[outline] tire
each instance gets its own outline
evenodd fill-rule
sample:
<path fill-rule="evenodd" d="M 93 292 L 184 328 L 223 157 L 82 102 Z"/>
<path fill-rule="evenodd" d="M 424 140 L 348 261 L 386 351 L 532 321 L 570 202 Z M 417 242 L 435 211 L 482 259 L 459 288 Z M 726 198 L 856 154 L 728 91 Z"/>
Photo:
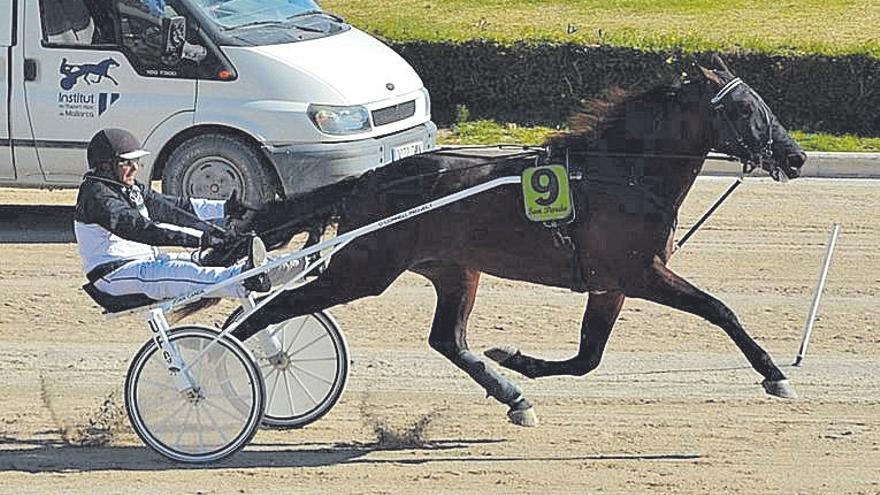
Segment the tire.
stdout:
<path fill-rule="evenodd" d="M 190 373 L 199 388 L 197 397 L 188 396 L 178 390 L 177 377 L 170 374 L 165 359 L 152 339 L 143 345 L 131 362 L 125 382 L 125 403 L 131 426 L 145 444 L 166 458 L 185 463 L 201 464 L 217 461 L 233 454 L 249 443 L 259 427 L 265 409 L 265 387 L 253 357 L 240 341 L 231 336 L 226 336 L 215 343 L 191 369 Z M 217 330 L 195 326 L 186 326 L 169 330 L 167 346 L 173 344 L 177 346 L 185 363 L 190 361 L 217 336 Z"/>
<path fill-rule="evenodd" d="M 227 134 L 211 133 L 191 137 L 175 148 L 169 157 L 163 172 L 162 181 L 162 189 L 165 194 L 189 198 L 228 199 L 234 190 L 238 191 L 240 200 L 255 206 L 262 205 L 274 199 L 279 189 L 273 174 L 264 164 L 257 149 L 250 143 L 241 138 Z"/>
<path fill-rule="evenodd" d="M 267 390 L 265 412 L 262 423 L 269 428 L 292 429 L 301 428 L 315 422 L 329 412 L 343 394 L 349 373 L 349 354 L 346 341 L 338 325 L 330 314 L 323 311 L 290 319 L 274 328 L 274 333 L 282 342 L 290 365 L 276 366 L 259 344 L 256 335 L 244 343 L 255 357 Z M 243 310 L 240 306 L 225 322 L 224 329 L 241 316 Z"/>

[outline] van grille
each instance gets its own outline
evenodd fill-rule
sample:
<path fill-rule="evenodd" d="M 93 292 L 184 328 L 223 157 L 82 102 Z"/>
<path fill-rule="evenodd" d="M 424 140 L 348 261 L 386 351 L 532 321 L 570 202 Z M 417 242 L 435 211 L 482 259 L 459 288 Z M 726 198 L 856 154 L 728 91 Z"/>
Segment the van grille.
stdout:
<path fill-rule="evenodd" d="M 372 112 L 373 121 L 375 126 L 379 126 L 388 124 L 409 118 L 415 114 L 415 110 L 416 104 L 414 100 L 376 110 Z"/>

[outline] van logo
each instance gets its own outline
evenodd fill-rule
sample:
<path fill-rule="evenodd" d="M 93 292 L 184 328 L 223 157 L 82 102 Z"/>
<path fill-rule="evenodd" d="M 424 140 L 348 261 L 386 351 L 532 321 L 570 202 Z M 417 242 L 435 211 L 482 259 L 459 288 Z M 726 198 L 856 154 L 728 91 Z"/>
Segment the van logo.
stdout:
<path fill-rule="evenodd" d="M 98 115 L 101 115 L 106 112 L 109 107 L 113 105 L 120 97 L 120 93 L 99 93 L 98 110 Z"/>
<path fill-rule="evenodd" d="M 389 91 L 393 91 L 395 89 L 395 85 L 394 84 L 389 82 L 388 84 L 387 82 L 385 86 Z"/>
<path fill-rule="evenodd" d="M 75 86 L 80 78 L 88 84 L 98 83 L 102 82 L 105 77 L 116 85 L 120 84 L 109 74 L 110 68 L 117 67 L 121 64 L 109 57 L 96 64 L 68 64 L 66 58 L 63 57 L 59 71 L 62 76 L 60 83 L 61 88 L 65 90 L 70 90 Z"/>

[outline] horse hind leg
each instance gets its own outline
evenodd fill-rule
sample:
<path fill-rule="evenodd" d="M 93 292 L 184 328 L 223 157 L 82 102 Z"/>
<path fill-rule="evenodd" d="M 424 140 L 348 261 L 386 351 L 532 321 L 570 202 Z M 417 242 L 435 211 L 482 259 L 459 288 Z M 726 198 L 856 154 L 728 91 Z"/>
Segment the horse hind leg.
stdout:
<path fill-rule="evenodd" d="M 610 334 L 622 307 L 625 297 L 621 292 L 609 292 L 607 293 L 590 295 L 584 317 L 582 321 L 580 346 L 577 355 L 567 360 L 551 361 L 536 358 L 522 353 L 517 349 L 508 346 L 491 348 L 485 352 L 486 356 L 507 368 L 531 378 L 559 375 L 570 375 L 583 376 L 598 367 Z"/>
<path fill-rule="evenodd" d="M 532 404 L 524 397 L 518 387 L 489 366 L 475 354 L 468 349 L 467 338 L 467 321 L 472 310 L 479 281 L 480 272 L 453 265 L 433 265 L 414 268 L 416 272 L 426 276 L 434 285 L 437 295 L 437 305 L 429 338 L 429 345 L 465 372 L 486 390 L 487 394 L 509 407 L 507 416 L 515 425 L 533 427 L 539 423 Z"/>
<path fill-rule="evenodd" d="M 652 301 L 699 316 L 722 328 L 745 356 L 753 368 L 764 377 L 762 385 L 768 394 L 784 398 L 796 398 L 796 393 L 784 374 L 774 363 L 769 354 L 748 335 L 732 310 L 719 300 L 695 287 L 658 261 L 654 265 L 652 271 L 648 276 L 648 282 L 645 286 L 632 291 L 628 291 L 628 295 Z"/>

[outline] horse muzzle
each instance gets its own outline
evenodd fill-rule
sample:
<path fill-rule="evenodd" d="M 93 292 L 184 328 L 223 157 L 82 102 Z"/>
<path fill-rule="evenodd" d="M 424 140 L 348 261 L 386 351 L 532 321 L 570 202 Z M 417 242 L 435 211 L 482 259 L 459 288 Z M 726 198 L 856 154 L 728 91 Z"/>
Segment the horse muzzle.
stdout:
<path fill-rule="evenodd" d="M 802 151 L 797 151 L 783 155 L 781 160 L 770 157 L 770 167 L 764 167 L 769 173 L 774 180 L 784 182 L 790 179 L 794 179 L 800 177 L 802 168 L 806 160 L 806 154 Z"/>
<path fill-rule="evenodd" d="M 803 151 L 796 151 L 798 152 L 789 153 L 785 158 L 784 163 L 779 164 L 777 168 L 781 170 L 788 179 L 794 179 L 800 177 L 802 168 L 806 161 L 807 157 Z"/>

